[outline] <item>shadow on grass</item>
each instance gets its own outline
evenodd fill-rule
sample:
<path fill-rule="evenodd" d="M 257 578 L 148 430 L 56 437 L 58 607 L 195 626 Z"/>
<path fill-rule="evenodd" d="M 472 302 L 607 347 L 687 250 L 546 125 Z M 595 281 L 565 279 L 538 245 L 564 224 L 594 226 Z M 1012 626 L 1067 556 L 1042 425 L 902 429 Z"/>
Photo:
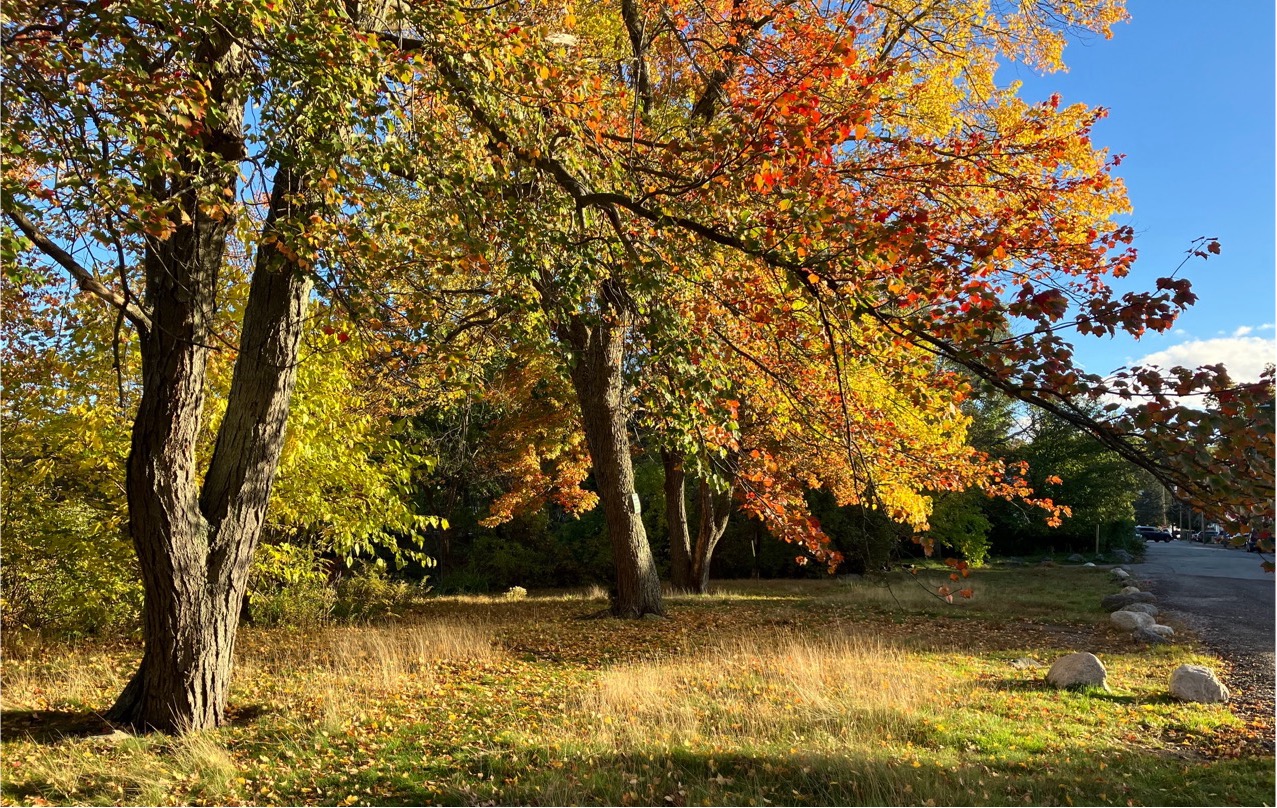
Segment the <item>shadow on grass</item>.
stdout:
<path fill-rule="evenodd" d="M 1095 686 L 1064 688 L 1064 692 L 1084 696 L 1117 704 L 1166 704 L 1179 703 L 1168 694 L 1149 695 L 1138 695 L 1114 693 Z M 986 680 L 975 683 L 976 687 L 999 692 L 1058 692 L 1058 688 L 1046 683 L 1045 678 L 1036 679 L 1016 679 Z"/>
<path fill-rule="evenodd" d="M 0 742 L 27 741 L 45 745 L 55 744 L 70 739 L 101 737 L 119 737 L 113 734 L 119 731 L 135 734 L 132 729 L 115 725 L 108 721 L 100 714 L 94 711 L 38 710 L 0 710 Z M 269 712 L 265 706 L 257 704 L 230 705 L 227 710 L 227 725 L 236 727 L 250 725 Z"/>
<path fill-rule="evenodd" d="M 1014 760 L 988 758 L 945 765 L 919 749 L 917 758 L 810 753 L 792 749 L 788 754 L 655 748 L 622 754 L 584 750 L 555 752 L 533 747 L 520 747 L 515 758 L 497 756 L 426 766 L 409 777 L 369 771 L 358 787 L 373 794 L 369 802 L 379 805 L 462 805 L 485 804 L 528 805 L 906 805 L 1143 804 L 1172 805 L 1255 804 L 1270 799 L 1274 784 L 1271 762 L 1258 759 L 1209 761 L 1188 768 L 1182 759 L 1142 750 L 1108 751 L 1105 770 L 1097 769 L 1092 756 L 1029 756 Z M 422 777 L 434 784 L 423 789 Z M 341 795 L 342 786 L 328 792 Z"/>
<path fill-rule="evenodd" d="M 43 744 L 53 744 L 69 738 L 81 738 L 111 734 L 117 729 L 97 713 L 90 711 L 79 712 L 51 710 L 5 710 L 0 713 L 0 739 L 7 741 L 27 740 Z"/>

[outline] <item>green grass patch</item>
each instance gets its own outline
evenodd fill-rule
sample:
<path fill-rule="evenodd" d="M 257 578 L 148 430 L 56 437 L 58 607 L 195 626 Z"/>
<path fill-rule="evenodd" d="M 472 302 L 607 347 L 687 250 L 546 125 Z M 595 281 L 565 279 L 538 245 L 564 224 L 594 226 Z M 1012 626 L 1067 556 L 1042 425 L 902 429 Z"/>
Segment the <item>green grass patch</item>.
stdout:
<path fill-rule="evenodd" d="M 726 585 L 708 597 L 672 597 L 667 621 L 577 620 L 602 604 L 597 598 L 441 598 L 397 622 L 359 628 L 245 630 L 241 638 L 231 726 L 185 739 L 151 737 L 114 741 L 58 734 L 55 726 L 107 706 L 137 657 L 135 645 L 27 645 L 4 656 L 3 801 L 7 804 L 614 804 L 618 805 L 1257 804 L 1273 800 L 1273 758 L 1251 752 L 1222 757 L 1220 747 L 1244 725 L 1227 707 L 1179 704 L 1164 694 L 1168 672 L 1182 662 L 1221 663 L 1186 644 L 1143 650 L 1108 627 L 1097 604 L 1113 587 L 1102 572 L 1078 567 L 975 571 L 973 598 L 946 604 L 930 591 L 948 579 L 940 569 L 853 582 L 754 582 Z M 1109 670 L 1110 690 L 1056 691 L 1042 682 L 1051 660 L 1076 649 L 1098 652 Z"/>

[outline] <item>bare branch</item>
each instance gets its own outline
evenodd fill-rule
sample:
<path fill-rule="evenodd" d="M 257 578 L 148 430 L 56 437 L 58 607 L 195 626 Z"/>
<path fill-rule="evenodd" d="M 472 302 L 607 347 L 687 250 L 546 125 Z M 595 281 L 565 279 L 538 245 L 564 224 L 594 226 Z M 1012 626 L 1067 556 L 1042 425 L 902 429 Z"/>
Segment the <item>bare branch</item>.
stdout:
<path fill-rule="evenodd" d="M 150 331 L 151 325 L 150 317 L 143 309 L 120 294 L 107 287 L 69 253 L 60 247 L 43 234 L 22 212 L 11 210 L 5 213 L 31 242 L 42 252 L 61 266 L 73 277 L 83 291 L 92 294 L 118 309 L 126 317 L 142 332 Z"/>

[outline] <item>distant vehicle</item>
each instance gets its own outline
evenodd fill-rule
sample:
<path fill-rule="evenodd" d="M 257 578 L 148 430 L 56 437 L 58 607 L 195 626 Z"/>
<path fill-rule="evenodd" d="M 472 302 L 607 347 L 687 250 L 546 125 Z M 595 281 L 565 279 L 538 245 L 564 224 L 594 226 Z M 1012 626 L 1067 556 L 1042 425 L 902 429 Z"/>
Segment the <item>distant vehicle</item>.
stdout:
<path fill-rule="evenodd" d="M 1204 543 L 1219 543 L 1227 538 L 1226 534 L 1217 526 L 1210 526 L 1203 530 L 1198 534 L 1199 538 L 1198 540 Z"/>
<path fill-rule="evenodd" d="M 1138 525 L 1135 529 L 1136 535 L 1146 540 L 1166 542 L 1172 541 L 1174 537 L 1171 533 L 1153 526 Z"/>

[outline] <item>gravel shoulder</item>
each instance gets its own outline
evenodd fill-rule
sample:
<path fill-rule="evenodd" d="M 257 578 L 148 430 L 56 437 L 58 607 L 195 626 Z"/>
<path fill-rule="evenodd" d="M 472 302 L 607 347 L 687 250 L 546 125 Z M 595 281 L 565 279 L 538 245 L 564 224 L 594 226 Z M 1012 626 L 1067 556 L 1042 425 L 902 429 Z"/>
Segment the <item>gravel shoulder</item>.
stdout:
<path fill-rule="evenodd" d="M 1233 549 L 1176 542 L 1149 545 L 1144 563 L 1132 565 L 1132 572 L 1146 583 L 1146 588 L 1159 596 L 1159 605 L 1171 619 L 1195 633 L 1205 647 L 1225 660 L 1231 667 L 1224 678 L 1233 695 L 1233 711 L 1263 731 L 1259 740 L 1270 754 L 1274 750 L 1275 670 L 1277 666 L 1274 599 L 1277 585 L 1272 574 L 1259 570 L 1259 556 Z"/>

